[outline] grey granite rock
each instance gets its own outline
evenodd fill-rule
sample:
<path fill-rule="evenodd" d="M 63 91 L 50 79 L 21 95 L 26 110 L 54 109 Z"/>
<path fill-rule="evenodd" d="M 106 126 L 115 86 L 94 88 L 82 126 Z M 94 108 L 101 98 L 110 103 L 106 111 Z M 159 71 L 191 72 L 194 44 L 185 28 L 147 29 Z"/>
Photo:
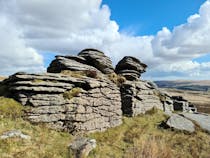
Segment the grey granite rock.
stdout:
<path fill-rule="evenodd" d="M 92 151 L 95 147 L 96 149 L 96 141 L 95 139 L 91 139 L 82 137 L 80 137 L 76 139 L 69 145 L 70 156 L 69 154 L 70 157 L 74 156 L 74 158 L 85 158 L 89 155 L 90 151 Z"/>
<path fill-rule="evenodd" d="M 95 71 L 99 73 L 99 71 L 94 67 L 86 64 L 87 61 L 84 58 L 76 56 L 72 57 L 68 56 L 56 56 L 56 59 L 52 61 L 50 65 L 47 69 L 47 72 L 54 73 L 60 73 L 60 72 L 65 70 L 76 71 Z"/>
<path fill-rule="evenodd" d="M 208 132 L 210 135 L 210 116 L 209 114 L 197 113 L 182 113 L 183 116 L 193 121 L 197 124 L 204 130 Z"/>
<path fill-rule="evenodd" d="M 16 73 L 4 82 L 9 88 L 12 97 L 19 101 L 22 105 L 27 106 L 24 118 L 33 123 L 47 123 L 50 127 L 67 131 L 71 133 L 101 131 L 120 125 L 122 121 L 121 101 L 119 88 L 111 81 L 107 78 L 96 78 L 85 77 L 81 78 L 71 77 L 67 75 L 47 73 L 39 74 Z"/>
<path fill-rule="evenodd" d="M 195 127 L 192 121 L 191 121 L 180 115 L 176 114 L 172 114 L 168 120 L 167 120 L 166 124 L 171 128 L 173 128 L 177 130 L 186 131 L 191 133 L 195 131 Z"/>
<path fill-rule="evenodd" d="M 77 55 L 86 59 L 86 63 L 92 66 L 93 66 L 105 74 L 109 74 L 114 72 L 114 69 L 112 65 L 112 62 L 109 57 L 108 57 L 102 52 L 98 50 L 94 49 L 87 49 L 83 50 Z"/>
<path fill-rule="evenodd" d="M 157 90 L 153 88 L 151 88 L 151 85 L 145 81 L 139 81 L 127 81 L 121 85 L 121 90 L 122 108 L 123 114 L 129 116 L 136 116 L 140 114 L 142 114 L 151 109 L 154 107 L 156 107 L 159 109 L 164 110 L 163 102 L 161 102 L 160 98 L 156 93 Z"/>
<path fill-rule="evenodd" d="M 125 77 L 128 80 L 132 80 L 130 81 L 137 80 L 138 80 L 142 72 L 143 74 L 146 70 L 147 65 L 143 63 L 136 58 L 129 56 L 125 56 L 121 61 L 120 60 L 116 66 L 115 71 L 116 73 L 121 75 Z"/>
<path fill-rule="evenodd" d="M 20 130 L 13 130 L 5 132 L 0 136 L 0 139 L 5 139 L 18 137 L 22 139 L 30 139 L 32 138 L 28 135 L 23 134 Z"/>

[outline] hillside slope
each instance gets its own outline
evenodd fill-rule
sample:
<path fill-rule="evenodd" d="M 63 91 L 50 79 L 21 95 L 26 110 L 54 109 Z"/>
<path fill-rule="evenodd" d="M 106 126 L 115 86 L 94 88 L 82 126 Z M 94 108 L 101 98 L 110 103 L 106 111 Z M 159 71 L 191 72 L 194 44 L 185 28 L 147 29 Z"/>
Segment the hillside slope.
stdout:
<path fill-rule="evenodd" d="M 153 158 L 157 158 L 192 157 L 209 157 L 210 153 L 210 135 L 207 134 L 198 129 L 196 133 L 190 134 L 161 129 L 157 126 L 167 117 L 160 111 L 153 109 L 145 115 L 141 115 L 133 118 L 124 118 L 122 125 L 108 130 L 105 132 L 101 132 L 85 135 L 88 137 L 96 139 L 97 143 L 97 148 L 90 153 L 90 158 L 135 158 L 139 157 L 146 158 L 148 157 Z M 6 140 L 0 140 L 0 158 L 26 158 L 30 157 L 35 158 L 39 157 L 42 158 L 65 158 L 69 157 L 67 148 L 69 143 L 76 137 L 68 133 L 51 130 L 44 125 L 33 125 L 21 118 L 22 114 L 22 106 L 13 100 L 1 97 L 0 100 L 0 135 L 6 131 L 17 129 L 32 137 L 30 140 L 22 140 L 19 138 L 10 138 Z"/>

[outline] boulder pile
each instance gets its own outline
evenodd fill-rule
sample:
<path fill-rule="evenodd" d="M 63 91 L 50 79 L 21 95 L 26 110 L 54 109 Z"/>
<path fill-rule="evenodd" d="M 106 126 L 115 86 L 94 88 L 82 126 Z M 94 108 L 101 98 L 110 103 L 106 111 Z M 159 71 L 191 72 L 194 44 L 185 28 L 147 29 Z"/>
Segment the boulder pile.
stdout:
<path fill-rule="evenodd" d="M 8 94 L 23 105 L 27 107 L 25 111 L 25 119 L 26 119 L 33 123 L 46 123 L 51 127 L 57 129 L 70 132 L 70 133 L 85 132 L 103 131 L 109 128 L 117 126 L 122 123 L 122 115 L 131 116 L 135 116 L 146 112 L 154 107 L 169 112 L 173 110 L 173 101 L 167 94 L 160 92 L 156 85 L 154 83 L 147 81 L 143 81 L 139 79 L 142 73 L 146 71 L 147 66 L 134 57 L 126 56 L 118 63 L 115 69 L 113 68 L 111 60 L 103 52 L 93 49 L 85 49 L 78 54 L 78 56 L 56 56 L 56 59 L 52 61 L 50 65 L 47 69 L 47 73 L 37 74 L 21 73 L 17 73 L 4 80 L 2 84 L 8 88 Z M 116 80 L 121 82 L 116 83 Z"/>

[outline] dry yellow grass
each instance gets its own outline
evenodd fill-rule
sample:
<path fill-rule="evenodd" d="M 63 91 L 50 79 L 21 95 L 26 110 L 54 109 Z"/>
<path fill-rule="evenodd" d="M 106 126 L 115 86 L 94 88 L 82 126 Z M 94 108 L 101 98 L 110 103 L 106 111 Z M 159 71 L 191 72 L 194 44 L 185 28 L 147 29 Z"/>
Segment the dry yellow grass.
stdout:
<path fill-rule="evenodd" d="M 72 137 L 70 134 L 63 132 L 59 132 L 49 129 L 44 125 L 35 126 L 26 121 L 24 121 L 21 117 L 23 107 L 18 103 L 12 99 L 8 99 L 6 98 L 0 97 L 0 135 L 5 132 L 16 129 L 16 130 L 20 130 L 25 134 L 31 136 L 31 140 L 23 140 L 19 138 L 11 138 L 4 140 L 0 140 L 0 158 L 63 158 L 67 157 L 68 152 L 67 147 Z"/>
<path fill-rule="evenodd" d="M 97 148 L 91 153 L 90 157 L 93 158 L 186 158 L 192 158 L 201 157 L 208 158 L 210 155 L 210 135 L 207 134 L 200 131 L 190 135 L 185 134 L 181 132 L 176 132 L 168 130 L 157 128 L 161 121 L 166 119 L 166 116 L 162 112 L 158 111 L 157 113 L 150 115 L 144 115 L 133 118 L 124 118 L 124 123 L 120 126 L 106 131 L 102 133 L 96 133 L 89 136 L 96 139 L 98 143 Z"/>

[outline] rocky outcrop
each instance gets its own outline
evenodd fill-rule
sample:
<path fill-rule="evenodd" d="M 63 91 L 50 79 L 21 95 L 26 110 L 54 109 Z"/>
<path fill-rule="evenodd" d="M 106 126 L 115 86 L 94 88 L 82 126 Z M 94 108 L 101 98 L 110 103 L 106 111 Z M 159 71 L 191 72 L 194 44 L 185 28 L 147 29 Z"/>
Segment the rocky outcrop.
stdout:
<path fill-rule="evenodd" d="M 167 119 L 166 125 L 171 128 L 182 131 L 186 131 L 191 133 L 195 131 L 195 127 L 192 121 L 189 120 L 185 118 L 184 117 L 177 114 L 172 114 L 168 120 Z"/>
<path fill-rule="evenodd" d="M 124 114 L 128 116 L 136 116 L 139 114 L 145 113 L 147 111 L 153 108 L 153 107 L 157 107 L 159 109 L 164 110 L 163 101 L 162 103 L 159 94 L 158 96 L 159 91 L 152 85 L 151 86 L 150 82 L 144 81 L 139 81 L 127 81 L 126 82 L 122 84 L 121 89 L 122 108 L 123 114 Z"/>
<path fill-rule="evenodd" d="M 71 77 L 66 75 L 58 74 L 47 73 L 43 74 L 34 74 L 16 73 L 3 82 L 10 87 L 9 90 L 13 97 L 25 106 L 27 106 L 26 114 L 25 118 L 31 122 L 36 123 L 47 123 L 50 127 L 62 130 L 69 131 L 70 133 L 81 132 L 85 132 L 102 131 L 108 128 L 117 126 L 121 124 L 121 119 L 122 115 L 121 106 L 120 92 L 118 87 L 112 82 L 107 79 L 96 79 L 84 76 L 85 77 L 79 78 Z"/>
<path fill-rule="evenodd" d="M 142 73 L 146 71 L 147 66 L 134 57 L 126 56 L 118 63 L 115 70 L 112 66 L 112 62 L 103 52 L 93 49 L 85 49 L 78 54 L 78 56 L 56 56 L 56 59 L 52 61 L 50 65 L 47 69 L 48 73 L 38 74 L 17 73 L 11 76 L 3 82 L 3 85 L 9 88 L 8 92 L 12 95 L 9 95 L 14 98 L 22 104 L 27 107 L 25 111 L 25 119 L 26 119 L 33 123 L 45 123 L 53 128 L 67 131 L 71 133 L 82 132 L 88 132 L 101 131 L 120 125 L 122 121 L 122 115 L 131 116 L 135 116 L 146 112 L 154 107 L 169 112 L 173 111 L 173 101 L 170 96 L 165 93 L 161 92 L 153 82 L 145 81 L 141 81 L 139 78 Z"/>
<path fill-rule="evenodd" d="M 173 101 L 173 106 L 175 111 L 191 112 L 197 112 L 197 108 L 191 103 L 189 102 L 181 96 L 172 96 L 171 98 Z"/>
<path fill-rule="evenodd" d="M 135 116 L 146 112 L 154 107 L 156 107 L 159 109 L 164 110 L 164 106 L 167 106 L 164 101 L 161 100 L 160 91 L 158 90 L 156 85 L 152 82 L 139 80 L 140 75 L 146 71 L 147 66 L 134 57 L 126 56 L 116 65 L 115 72 L 119 75 L 121 75 L 127 79 L 127 81 L 121 85 L 120 90 L 121 91 L 122 107 L 123 114 L 127 116 Z M 165 96 L 164 94 L 161 95 Z"/>
<path fill-rule="evenodd" d="M 140 75 L 146 71 L 146 69 L 147 65 L 143 63 L 142 63 L 136 58 L 129 56 L 124 57 L 120 62 L 119 60 L 119 62 L 116 66 L 115 71 L 116 73 L 121 75 L 125 77 L 126 79 L 131 81 L 135 80 L 139 80 Z"/>

